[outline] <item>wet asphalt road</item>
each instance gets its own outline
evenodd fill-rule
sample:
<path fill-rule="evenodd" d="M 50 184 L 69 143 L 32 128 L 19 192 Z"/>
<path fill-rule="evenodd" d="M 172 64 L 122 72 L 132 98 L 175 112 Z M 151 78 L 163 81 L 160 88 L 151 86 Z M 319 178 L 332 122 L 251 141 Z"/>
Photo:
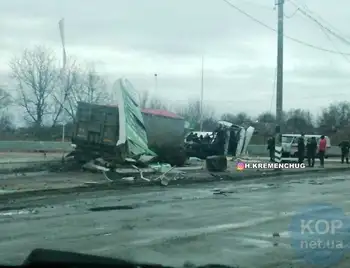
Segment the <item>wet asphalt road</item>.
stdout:
<path fill-rule="evenodd" d="M 141 261 L 180 266 L 187 260 L 196 264 L 216 263 L 246 267 L 311 267 L 302 263 L 295 263 L 296 259 L 288 237 L 288 227 L 291 217 L 300 206 L 323 202 L 329 202 L 344 209 L 345 212 L 350 212 L 350 187 L 349 176 L 337 175 L 336 176 L 303 178 L 299 175 L 286 178 L 270 179 L 243 182 L 161 188 L 151 190 L 131 189 L 122 191 L 87 193 L 62 196 L 41 197 L 19 200 L 12 203 L 13 207 L 28 207 L 21 209 L 4 210 L 4 205 L 0 206 L 0 259 L 2 263 L 13 264 L 21 263 L 31 250 L 38 247 L 74 251 Z M 345 257 L 341 263 L 331 267 L 349 267 L 350 260 Z M 102 207 L 117 206 L 112 210 L 98 211 Z M 214 194 L 214 189 L 220 189 L 221 194 Z M 279 233 L 280 238 L 274 238 L 272 233 Z M 272 245 L 277 242 L 277 246 Z"/>

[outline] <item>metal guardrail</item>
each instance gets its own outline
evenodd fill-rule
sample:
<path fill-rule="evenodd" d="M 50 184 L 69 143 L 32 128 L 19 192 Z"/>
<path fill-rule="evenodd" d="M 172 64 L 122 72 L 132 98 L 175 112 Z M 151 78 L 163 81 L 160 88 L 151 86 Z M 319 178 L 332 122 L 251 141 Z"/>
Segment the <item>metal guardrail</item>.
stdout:
<path fill-rule="evenodd" d="M 49 152 L 65 152 L 73 150 L 70 142 L 59 142 L 37 141 L 0 141 L 0 152 L 21 152 L 25 151 L 32 152 L 43 150 Z M 268 156 L 267 145 L 252 145 L 254 144 L 248 146 L 248 153 L 251 155 Z M 340 156 L 340 149 L 337 147 L 331 147 L 327 153 L 329 155 Z"/>

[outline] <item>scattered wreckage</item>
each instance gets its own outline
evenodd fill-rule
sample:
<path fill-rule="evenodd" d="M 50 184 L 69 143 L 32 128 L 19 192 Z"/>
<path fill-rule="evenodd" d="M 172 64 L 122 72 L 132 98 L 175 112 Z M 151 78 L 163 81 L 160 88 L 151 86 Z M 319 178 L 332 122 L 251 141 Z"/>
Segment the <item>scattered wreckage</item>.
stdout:
<path fill-rule="evenodd" d="M 75 150 L 65 157 L 72 158 L 85 169 L 102 172 L 107 180 L 110 180 L 106 172 L 114 172 L 122 175 L 123 179 L 132 181 L 134 177 L 129 175 L 138 171 L 142 180 L 150 181 L 151 179 L 145 177 L 143 173 L 163 173 L 152 180 L 158 180 L 164 185 L 168 184 L 167 174 L 175 173 L 177 177 L 184 173 L 176 168 L 184 165 L 189 156 L 198 156 L 190 153 L 188 143 L 185 144 L 185 120 L 175 114 L 159 110 L 140 108 L 138 93 L 127 79 L 117 79 L 112 88 L 117 94 L 117 105 L 101 105 L 82 102 L 78 102 L 74 132 L 72 136 L 72 146 Z M 232 135 L 237 136 L 237 143 L 236 156 L 244 154 L 254 131 L 252 127 L 245 128 L 223 121 L 218 122 L 225 131 L 225 155 L 227 155 L 232 142 Z M 213 151 L 208 150 L 202 158 L 213 155 Z M 209 144 L 215 144 L 215 132 L 213 138 Z M 203 169 L 202 165 L 197 169 Z"/>
<path fill-rule="evenodd" d="M 67 159 L 73 157 L 75 161 L 82 165 L 84 169 L 97 170 L 104 172 L 123 168 L 127 166 L 137 169 L 146 167 L 149 163 L 162 162 L 168 163 L 174 166 L 183 166 L 187 159 L 184 147 L 185 120 L 173 113 L 150 109 L 140 109 L 138 94 L 127 79 L 119 79 L 113 84 L 113 89 L 117 94 L 117 105 L 102 105 L 80 102 L 78 104 L 76 115 L 76 121 L 72 138 L 72 146 L 75 150 L 66 156 Z M 156 166 L 162 166 L 160 163 Z"/>

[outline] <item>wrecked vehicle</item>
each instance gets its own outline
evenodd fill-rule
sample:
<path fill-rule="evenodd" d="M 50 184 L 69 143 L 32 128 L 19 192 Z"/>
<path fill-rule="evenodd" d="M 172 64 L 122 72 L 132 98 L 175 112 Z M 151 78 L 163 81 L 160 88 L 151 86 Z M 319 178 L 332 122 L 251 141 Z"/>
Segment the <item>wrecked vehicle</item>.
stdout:
<path fill-rule="evenodd" d="M 124 162 L 129 159 L 139 160 L 141 158 L 155 159 L 175 165 L 184 165 L 186 158 L 184 147 L 184 119 L 172 113 L 158 110 L 146 109 L 142 111 L 139 106 L 139 98 L 137 93 L 129 81 L 125 79 L 118 79 L 112 88 L 118 93 L 117 96 L 118 105 L 113 106 L 109 105 L 101 105 L 82 102 L 79 102 L 76 114 L 75 130 L 72 136 L 72 142 L 75 146 L 74 152 L 71 153 L 78 162 L 83 163 L 99 158 L 103 159 L 108 165 L 115 166 Z"/>
<path fill-rule="evenodd" d="M 157 154 L 158 158 L 162 162 L 169 163 L 172 165 L 183 166 L 187 159 L 184 143 L 185 129 L 185 120 L 176 114 L 168 111 L 156 109 L 143 109 L 142 113 L 148 141 L 149 148 Z"/>
<path fill-rule="evenodd" d="M 250 125 L 246 130 L 243 126 L 235 125 L 226 121 L 218 121 L 219 127 L 223 130 L 225 134 L 224 155 L 231 155 L 235 157 L 239 157 L 247 153 L 247 148 L 254 132 L 254 128 Z M 216 131 L 212 132 L 192 132 L 187 135 L 185 144 L 186 152 L 189 157 L 196 157 L 201 159 L 205 159 L 209 156 L 216 155 L 218 154 L 217 145 L 217 140 L 218 136 Z"/>

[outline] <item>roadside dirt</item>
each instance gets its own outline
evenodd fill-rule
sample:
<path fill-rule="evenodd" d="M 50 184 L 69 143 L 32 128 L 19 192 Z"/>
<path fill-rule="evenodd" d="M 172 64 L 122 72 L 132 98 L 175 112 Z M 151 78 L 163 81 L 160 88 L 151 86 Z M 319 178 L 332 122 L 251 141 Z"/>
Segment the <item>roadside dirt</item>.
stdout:
<path fill-rule="evenodd" d="M 108 176 L 112 181 L 108 181 L 102 173 L 79 172 L 65 172 L 51 173 L 47 172 L 42 172 L 27 174 L 13 174 L 5 176 L 0 180 L 0 202 L 5 202 L 12 199 L 23 198 L 46 195 L 56 195 L 112 190 L 117 190 L 129 188 L 148 187 L 167 187 L 161 185 L 159 181 L 149 182 L 139 179 L 136 173 L 136 180 L 132 182 L 121 180 L 121 176 L 114 173 Z M 315 175 L 329 173 L 338 173 L 350 170 L 349 166 L 341 166 L 337 165 L 336 167 L 319 169 L 321 168 L 299 170 L 269 171 L 264 171 L 249 170 L 241 172 L 235 171 L 217 173 L 209 173 L 205 171 L 193 172 L 186 173 L 183 178 L 175 180 L 171 180 L 168 187 L 180 186 L 201 183 L 222 182 L 224 181 L 231 182 L 249 179 L 262 179 L 271 177 L 282 178 L 284 179 L 289 176 L 303 174 Z M 169 174 L 169 179 L 175 175 Z"/>

